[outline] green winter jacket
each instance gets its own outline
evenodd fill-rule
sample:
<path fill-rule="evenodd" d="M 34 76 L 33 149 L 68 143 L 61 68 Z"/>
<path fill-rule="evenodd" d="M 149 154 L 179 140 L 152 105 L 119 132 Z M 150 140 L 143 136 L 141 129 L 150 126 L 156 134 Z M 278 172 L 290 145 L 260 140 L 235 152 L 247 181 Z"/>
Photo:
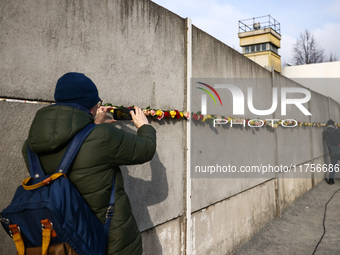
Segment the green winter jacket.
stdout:
<path fill-rule="evenodd" d="M 111 225 L 109 237 L 108 254 L 122 254 L 127 255 L 142 254 L 142 245 L 140 233 L 131 210 L 129 199 L 124 190 L 124 185 L 122 176 L 119 166 L 124 165 L 141 164 L 151 160 L 155 152 L 156 146 L 156 130 L 150 125 L 144 125 L 138 129 L 137 135 L 128 133 L 117 128 L 112 124 L 101 124 L 96 126 L 86 139 L 81 148 L 68 174 L 70 179 L 78 189 L 101 222 L 105 223 L 105 215 L 112 188 L 113 177 L 116 176 L 114 214 Z M 76 133 L 89 123 L 95 122 L 93 116 L 88 112 L 68 106 L 55 105 L 42 108 L 37 112 L 30 129 L 28 138 L 23 147 L 23 154 L 27 165 L 27 145 L 39 155 L 44 171 L 49 174 L 55 172 L 69 142 Z"/>

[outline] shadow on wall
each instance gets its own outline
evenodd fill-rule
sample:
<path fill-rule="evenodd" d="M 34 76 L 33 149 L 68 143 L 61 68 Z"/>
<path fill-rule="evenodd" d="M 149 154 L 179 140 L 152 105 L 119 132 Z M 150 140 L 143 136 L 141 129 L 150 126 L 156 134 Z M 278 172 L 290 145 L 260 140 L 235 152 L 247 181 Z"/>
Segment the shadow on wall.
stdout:
<path fill-rule="evenodd" d="M 157 151 L 153 159 L 150 163 L 151 173 L 151 180 L 147 181 L 139 178 L 132 177 L 129 172 L 126 166 L 122 166 L 121 169 L 124 179 L 126 191 L 128 194 L 133 207 L 133 211 L 139 227 L 143 231 L 148 229 L 148 242 L 144 242 L 144 245 L 152 245 L 152 247 L 144 247 L 144 254 L 162 254 L 162 247 L 155 229 L 151 229 L 154 225 L 149 214 L 148 207 L 160 203 L 166 199 L 168 195 L 168 185 L 166 173 L 166 169 L 159 159 Z"/>
<path fill-rule="evenodd" d="M 147 170 L 143 173 L 144 179 L 134 177 L 129 174 L 130 169 L 126 166 L 120 166 L 121 171 L 124 179 L 125 189 L 128 195 L 132 205 L 132 209 L 138 225 L 139 229 L 147 232 L 147 240 L 143 240 L 144 254 L 162 254 L 162 246 L 155 229 L 153 228 L 155 225 L 151 219 L 148 207 L 159 204 L 168 197 L 168 183 L 166 169 L 160 160 L 157 151 L 150 162 L 143 164 Z M 122 129 L 128 132 L 135 132 L 125 125 L 120 125 Z M 149 167 L 151 171 L 150 173 Z"/>

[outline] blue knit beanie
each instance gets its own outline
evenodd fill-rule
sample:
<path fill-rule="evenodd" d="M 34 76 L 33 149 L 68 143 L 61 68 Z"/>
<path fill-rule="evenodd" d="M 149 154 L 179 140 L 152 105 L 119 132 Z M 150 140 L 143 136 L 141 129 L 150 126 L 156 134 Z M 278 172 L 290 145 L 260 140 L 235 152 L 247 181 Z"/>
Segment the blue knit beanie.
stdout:
<path fill-rule="evenodd" d="M 90 109 L 94 107 L 100 100 L 98 95 L 98 91 L 95 84 L 87 77 L 81 73 L 70 72 L 72 73 L 67 73 L 62 76 L 57 82 L 54 96 L 56 103 L 76 103 L 86 108 L 86 109 Z"/>

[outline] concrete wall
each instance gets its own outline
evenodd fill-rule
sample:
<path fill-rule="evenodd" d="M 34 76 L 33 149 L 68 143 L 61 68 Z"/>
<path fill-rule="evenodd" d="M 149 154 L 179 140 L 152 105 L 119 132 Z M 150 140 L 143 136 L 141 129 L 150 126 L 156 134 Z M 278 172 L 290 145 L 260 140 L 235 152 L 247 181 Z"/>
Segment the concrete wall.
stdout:
<path fill-rule="evenodd" d="M 7 1 L 1 1 L 1 11 L 0 28 L 1 32 L 0 55 L 0 96 L 10 98 L 22 98 L 30 100 L 52 101 L 56 81 L 63 74 L 70 71 L 83 72 L 94 81 L 98 88 L 100 96 L 104 101 L 119 105 L 135 105 L 144 107 L 185 109 L 185 20 L 148 1 L 80 1 Z M 162 121 L 152 123 L 159 135 L 157 153 L 152 162 L 139 166 L 121 167 L 125 178 L 126 186 L 140 230 L 144 231 L 158 225 L 180 217 L 184 212 L 183 200 L 185 187 L 183 176 L 185 165 L 185 122 L 170 122 Z M 1 193 L 0 208 L 4 208 L 10 201 L 16 188 L 23 179 L 27 177 L 21 157 L 21 147 L 26 137 L 32 120 L 40 105 L 0 102 L 1 111 L 0 186 Z M 13 242 L 1 230 L 0 254 L 13 254 Z M 152 243 L 146 244 L 146 251 L 162 240 L 154 231 L 153 235 L 147 234 Z M 122 127 L 127 130 L 133 129 L 132 125 L 128 124 Z M 169 143 L 173 149 L 169 152 Z M 9 245 L 12 252 L 7 251 Z M 175 222 L 170 224 L 178 226 Z"/>
<path fill-rule="evenodd" d="M 340 61 L 336 61 L 338 62 L 330 62 L 311 64 L 305 65 L 291 66 L 287 66 L 282 69 L 282 75 L 287 76 L 285 77 L 300 78 L 340 78 L 339 70 L 340 66 Z"/>
<path fill-rule="evenodd" d="M 323 95 L 330 97 L 340 103 L 340 95 L 339 90 L 340 76 L 339 72 L 340 66 L 340 61 L 335 62 L 331 62 L 311 64 L 305 65 L 292 66 L 282 67 L 282 75 L 295 80 L 303 85 L 312 89 Z"/>
<path fill-rule="evenodd" d="M 229 254 L 236 250 L 238 246 L 249 240 L 254 233 L 283 210 L 299 196 L 310 189 L 324 178 L 320 173 L 301 175 L 302 178 L 295 178 L 293 174 L 280 173 L 275 179 L 257 178 L 192 178 L 192 207 L 193 217 L 192 248 L 193 254 Z M 216 130 L 206 125 L 192 125 L 192 136 L 192 162 L 199 164 L 213 165 L 225 161 L 235 166 L 269 164 L 302 167 L 305 172 L 305 164 L 324 164 L 324 152 L 322 144 L 322 128 L 280 128 L 270 131 L 266 129 L 254 130 L 234 128 Z M 199 29 L 193 28 L 193 77 L 204 82 L 206 78 L 234 78 L 271 79 L 272 84 L 254 83 L 239 86 L 246 95 L 246 87 L 252 86 L 258 109 L 268 109 L 271 99 L 272 87 L 282 88 L 289 87 L 306 88 L 301 85 L 278 74 L 274 74 L 254 63 Z M 312 99 L 304 106 L 312 112 L 312 116 L 306 116 L 293 105 L 287 105 L 287 116 L 280 115 L 280 104 L 273 115 L 260 117 L 279 119 L 289 118 L 304 122 L 326 122 L 330 116 L 329 108 L 334 108 L 334 112 L 338 112 L 339 105 L 324 96 L 312 91 Z M 213 113 L 232 117 L 232 98 L 222 98 L 223 104 L 223 112 L 217 111 Z M 192 109 L 195 113 L 200 110 L 200 101 L 193 99 Z M 245 109 L 245 117 L 250 118 L 259 118 Z M 216 145 L 221 140 L 226 142 L 216 151 Z"/>
<path fill-rule="evenodd" d="M 89 1 L 21 1 L 5 0 L 1 2 L 0 36 L 0 97 L 45 101 L 53 101 L 54 86 L 58 77 L 69 71 L 83 72 L 95 82 L 104 101 L 119 105 L 185 110 L 187 97 L 186 90 L 186 25 L 184 19 L 147 0 L 109 0 L 97 2 Z M 228 254 L 244 243 L 290 203 L 321 180 L 322 176 L 315 176 L 305 179 L 280 178 L 265 178 L 234 179 L 218 178 L 195 178 L 191 179 L 192 191 L 192 254 Z M 151 121 L 158 134 L 157 152 L 152 162 L 137 166 L 122 167 L 126 186 L 139 227 L 143 235 L 144 254 L 186 254 L 186 160 L 186 121 Z M 302 164 L 306 162 L 323 163 L 324 157 L 320 138 L 322 129 L 305 128 L 286 130 L 280 128 L 273 131 L 263 129 L 253 132 L 249 130 L 237 129 L 221 130 L 213 139 L 224 139 L 235 146 L 226 149 L 221 155 L 234 165 L 267 163 L 274 164 Z M 192 36 L 192 77 L 197 78 L 264 78 L 272 80 L 272 85 L 253 84 L 255 98 L 259 99 L 257 107 L 267 107 L 266 99 L 271 97 L 271 86 L 280 87 L 301 86 L 284 77 L 270 72 L 194 26 Z M 21 155 L 21 146 L 27 136 L 30 125 L 36 111 L 45 105 L 0 101 L 0 189 L 2 196 L 0 200 L 0 210 L 8 205 L 19 183 L 28 176 Z M 326 121 L 329 116 L 336 120 L 340 119 L 339 103 L 313 92 L 309 107 L 314 115 L 310 118 L 298 113 L 294 108 L 288 110 L 290 117 L 304 121 Z M 0 231 L 0 254 L 14 254 L 14 246 L 10 238 Z M 209 143 L 203 139 L 196 146 L 206 145 L 206 160 L 214 160 L 214 155 L 209 152 Z M 193 131 L 200 135 L 211 131 L 209 126 L 195 126 Z M 251 151 L 245 143 L 258 144 L 262 150 Z M 119 124 L 123 129 L 134 132 L 134 128 L 128 124 Z M 247 110 L 245 116 L 256 117 Z M 269 117 L 281 118 L 276 113 Z M 231 115 L 230 106 L 225 113 Z"/>

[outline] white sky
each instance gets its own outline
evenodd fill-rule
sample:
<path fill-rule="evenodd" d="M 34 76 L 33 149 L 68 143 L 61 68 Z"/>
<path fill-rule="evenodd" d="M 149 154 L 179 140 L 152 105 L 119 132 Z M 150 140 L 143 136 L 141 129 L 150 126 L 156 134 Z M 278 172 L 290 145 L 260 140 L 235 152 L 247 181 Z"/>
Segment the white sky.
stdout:
<path fill-rule="evenodd" d="M 340 0 L 288 0 L 284 1 L 246 0 L 236 0 L 232 1 L 228 0 L 151 0 L 154 2 L 166 8 L 184 18 L 188 17 L 192 19 L 192 23 L 199 28 L 235 49 L 240 51 L 238 33 L 238 21 L 255 17 L 270 15 L 281 24 L 281 34 L 282 38 L 279 53 L 281 56 L 282 64 L 288 63 L 292 63 L 292 47 L 301 32 L 307 29 L 314 35 L 320 46 L 325 52 L 328 58 L 330 51 L 337 56 L 338 61 L 340 61 Z"/>

